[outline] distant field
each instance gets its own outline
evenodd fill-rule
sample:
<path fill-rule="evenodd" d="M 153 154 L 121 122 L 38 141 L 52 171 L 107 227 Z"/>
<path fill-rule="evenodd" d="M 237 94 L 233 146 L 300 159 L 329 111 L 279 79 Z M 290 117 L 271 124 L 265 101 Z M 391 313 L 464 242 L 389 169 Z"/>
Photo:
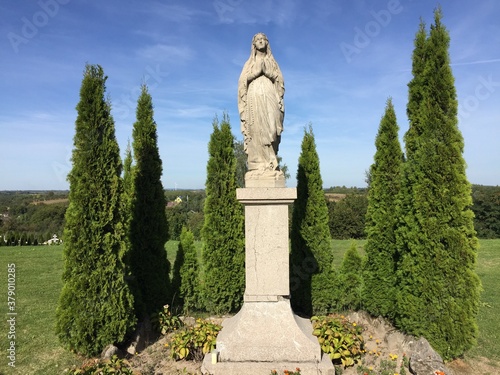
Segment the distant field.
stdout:
<path fill-rule="evenodd" d="M 61 278 L 63 265 L 62 258 L 62 246 L 41 246 L 37 247 L 0 247 L 0 312 L 3 316 L 0 328 L 0 374 L 39 375 L 58 375 L 63 373 L 65 368 L 81 363 L 82 359 L 61 348 L 54 333 L 56 305 L 62 285 Z M 466 353 L 466 357 L 476 358 L 481 357 L 500 362 L 500 289 L 497 284 L 500 279 L 500 239 L 496 240 L 481 240 L 477 270 L 483 284 L 482 304 L 478 318 L 480 333 L 477 347 Z M 15 263 L 16 311 L 16 369 L 9 368 L 6 354 L 8 349 L 7 298 L 7 265 Z M 334 240 L 332 244 L 336 264 L 340 265 L 344 252 L 350 247 L 351 241 Z M 167 242 L 167 254 L 173 266 L 178 242 Z M 363 241 L 356 241 L 357 247 L 362 250 Z M 196 242 L 197 249 L 201 251 L 201 242 Z"/>
<path fill-rule="evenodd" d="M 327 196 L 328 201 L 333 201 L 337 202 L 345 198 L 346 196 L 346 194 L 336 193 L 325 193 L 326 198 Z"/>
<path fill-rule="evenodd" d="M 33 201 L 32 204 L 36 205 L 41 204 L 54 204 L 65 203 L 69 201 L 69 199 L 67 198 L 60 198 L 60 199 L 42 200 Z"/>

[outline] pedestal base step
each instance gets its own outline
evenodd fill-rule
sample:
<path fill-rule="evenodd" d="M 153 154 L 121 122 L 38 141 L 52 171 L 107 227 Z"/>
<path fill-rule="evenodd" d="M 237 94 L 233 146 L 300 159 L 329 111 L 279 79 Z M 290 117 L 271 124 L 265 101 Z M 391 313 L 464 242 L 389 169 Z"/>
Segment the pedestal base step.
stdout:
<path fill-rule="evenodd" d="M 329 357 L 325 355 L 321 362 L 291 362 L 287 363 L 283 362 L 220 362 L 213 364 L 211 360 L 212 357 L 210 353 L 205 356 L 201 370 L 204 375 L 270 375 L 272 370 L 276 370 L 278 374 L 283 374 L 285 369 L 292 372 L 299 368 L 301 375 L 335 375 L 335 370 Z"/>

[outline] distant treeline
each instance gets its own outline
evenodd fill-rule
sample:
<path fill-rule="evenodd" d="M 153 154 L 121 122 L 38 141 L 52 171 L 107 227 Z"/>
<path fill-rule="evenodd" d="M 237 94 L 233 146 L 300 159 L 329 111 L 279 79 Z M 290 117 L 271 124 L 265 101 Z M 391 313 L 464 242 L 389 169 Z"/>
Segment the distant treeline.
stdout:
<path fill-rule="evenodd" d="M 36 245 L 41 244 L 52 238 L 54 234 L 61 238 L 64 226 L 64 216 L 68 203 L 68 191 L 0 191 L 0 245 Z M 329 210 L 329 225 L 332 238 L 337 239 L 361 239 L 365 237 L 364 228 L 366 211 L 368 202 L 367 198 L 368 188 L 362 188 L 341 186 L 325 189 L 325 196 Z M 166 207 L 170 239 L 178 240 L 183 226 L 188 227 L 193 233 L 196 239 L 200 239 L 200 232 L 204 218 L 203 212 L 205 197 L 205 190 L 189 190 L 166 190 L 165 195 L 168 206 Z M 500 186 L 494 186 L 472 185 L 473 210 L 475 214 L 475 228 L 479 238 L 500 238 Z"/>

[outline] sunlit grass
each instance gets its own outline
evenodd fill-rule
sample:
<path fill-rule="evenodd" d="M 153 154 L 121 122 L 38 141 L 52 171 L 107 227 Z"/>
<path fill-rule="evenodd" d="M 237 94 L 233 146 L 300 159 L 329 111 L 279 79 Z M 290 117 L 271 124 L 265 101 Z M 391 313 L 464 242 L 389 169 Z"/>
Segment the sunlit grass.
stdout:
<path fill-rule="evenodd" d="M 61 347 L 55 333 L 55 311 L 62 284 L 61 276 L 63 264 L 62 259 L 62 246 L 40 246 L 36 247 L 0 247 L 0 285 L 6 286 L 7 282 L 7 264 L 14 263 L 16 267 L 16 358 L 15 369 L 8 366 L 8 360 L 3 354 L 0 358 L 0 373 L 11 374 L 38 374 L 42 375 L 61 374 L 64 369 L 80 362 L 79 358 Z M 0 287 L 0 291 L 4 291 L 4 296 L 0 296 L 2 315 L 7 316 L 6 287 Z M 1 340 L 0 345 L 2 353 L 6 353 L 8 341 L 6 335 L 0 333 Z M 1 325 L 6 331 L 6 324 Z"/>
<path fill-rule="evenodd" d="M 479 334 L 478 345 L 467 354 L 473 357 L 485 357 L 500 362 L 500 290 L 499 286 L 500 274 L 500 240 L 496 239 L 494 240 L 481 240 L 478 257 L 477 272 L 483 284 L 483 292 L 481 296 L 481 304 L 478 316 Z"/>

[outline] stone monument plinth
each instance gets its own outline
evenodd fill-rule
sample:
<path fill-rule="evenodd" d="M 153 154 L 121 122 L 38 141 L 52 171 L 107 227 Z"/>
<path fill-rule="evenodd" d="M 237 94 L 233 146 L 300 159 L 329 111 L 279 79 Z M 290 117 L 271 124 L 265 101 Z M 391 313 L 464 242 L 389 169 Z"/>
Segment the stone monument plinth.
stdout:
<path fill-rule="evenodd" d="M 245 207 L 245 216 L 246 286 L 243 306 L 235 316 L 223 322 L 223 328 L 217 337 L 216 352 L 206 356 L 203 365 L 204 374 L 225 375 L 270 374 L 272 369 L 282 372 L 286 369 L 292 371 L 299 367 L 303 375 L 334 374 L 334 368 L 327 355 L 322 362 L 322 353 L 316 337 L 312 335 L 312 326 L 309 320 L 295 315 L 290 307 L 289 268 L 288 206 L 296 199 L 296 189 L 281 187 L 251 187 L 237 190 L 237 198 Z"/>
<path fill-rule="evenodd" d="M 312 335 L 312 325 L 309 320 L 296 316 L 290 307 L 289 266 L 288 206 L 296 199 L 296 188 L 285 188 L 285 177 L 279 166 L 278 150 L 283 129 L 284 111 L 284 80 L 280 69 L 272 54 L 267 36 L 258 32 L 252 39 L 251 53 L 242 70 L 238 83 L 238 106 L 248 170 L 245 176 L 245 188 L 237 189 L 237 198 L 245 207 L 245 261 L 246 283 L 243 306 L 235 316 L 224 321 L 216 342 L 216 351 L 205 356 L 202 368 L 203 374 L 224 375 L 243 375 L 270 374 L 273 369 L 282 374 L 284 370 L 294 371 L 299 367 L 302 375 L 334 375 L 334 368 L 328 356 L 323 357 L 316 337 Z"/>

